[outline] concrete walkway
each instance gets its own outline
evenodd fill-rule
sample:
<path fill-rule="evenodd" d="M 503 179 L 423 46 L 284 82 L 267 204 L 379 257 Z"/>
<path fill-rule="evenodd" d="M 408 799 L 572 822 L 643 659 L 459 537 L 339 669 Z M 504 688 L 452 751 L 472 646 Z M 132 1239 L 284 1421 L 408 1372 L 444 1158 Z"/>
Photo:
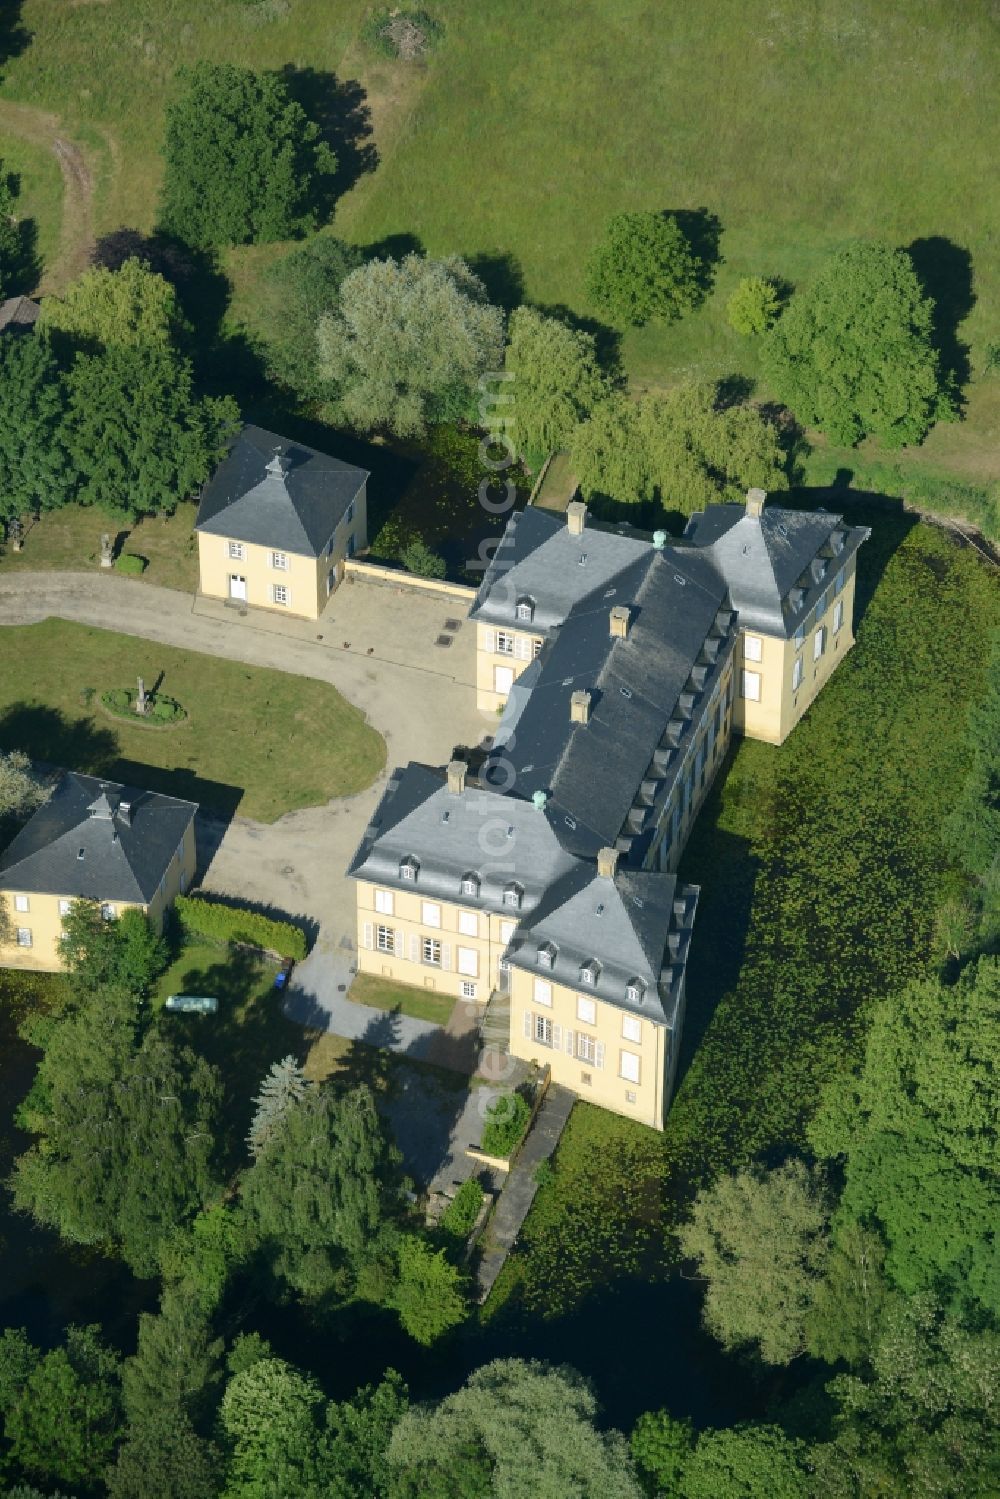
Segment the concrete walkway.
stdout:
<path fill-rule="evenodd" d="M 548 1089 L 526 1140 L 505 1183 L 486 1231 L 483 1250 L 478 1269 L 479 1300 L 485 1300 L 514 1245 L 537 1191 L 535 1175 L 538 1166 L 554 1153 L 576 1099 L 576 1095 L 553 1083 Z"/>
<path fill-rule="evenodd" d="M 248 664 L 274 668 L 328 682 L 360 709 L 386 740 L 388 770 L 411 759 L 438 766 L 448 761 L 457 745 L 476 745 L 491 726 L 475 709 L 475 639 L 456 602 L 384 584 L 343 583 L 317 622 L 252 611 L 243 617 L 223 604 L 108 573 L 46 572 L 5 574 L 0 566 L 0 625 L 22 625 L 58 617 Z M 304 998 L 292 1001 L 318 1027 L 353 1036 L 358 1025 L 374 1035 L 372 1014 L 358 1020 L 355 1006 L 341 996 L 354 962 L 356 931 L 353 887 L 343 874 L 384 789 L 385 775 L 358 795 L 288 814 L 271 825 L 237 817 L 228 823 L 209 814 L 198 819 L 202 888 L 275 908 L 291 918 L 308 921 L 318 933 L 310 958 L 296 974 Z M 430 1043 L 421 1022 L 406 1020 L 401 1048 L 420 1056 Z"/>

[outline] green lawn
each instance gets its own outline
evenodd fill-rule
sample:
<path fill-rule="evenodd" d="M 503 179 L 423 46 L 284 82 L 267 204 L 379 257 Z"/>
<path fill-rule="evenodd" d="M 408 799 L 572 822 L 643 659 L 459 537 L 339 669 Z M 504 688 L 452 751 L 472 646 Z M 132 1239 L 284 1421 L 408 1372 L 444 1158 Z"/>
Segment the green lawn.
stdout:
<path fill-rule="evenodd" d="M 583 262 L 611 212 L 656 206 L 717 216 L 722 233 L 715 291 L 701 310 L 675 325 L 630 332 L 622 351 L 636 384 L 665 384 L 684 374 L 757 376 L 756 350 L 727 326 L 724 301 L 740 276 L 753 272 L 806 282 L 829 252 L 856 236 L 881 235 L 902 246 L 921 240 L 973 356 L 966 422 L 938 428 L 907 462 L 983 480 L 1000 478 L 1000 377 L 983 375 L 985 347 L 998 334 L 1000 179 L 993 168 L 1000 146 L 1000 117 L 993 106 L 1000 42 L 988 0 L 914 0 L 902 7 L 875 0 L 836 0 L 805 7 L 795 0 L 713 0 L 696 8 L 631 0 L 582 0 L 574 6 L 439 0 L 431 8 L 445 24 L 446 37 L 425 66 L 388 63 L 368 55 L 357 39 L 363 0 L 222 0 L 209 8 L 189 0 L 129 0 L 68 6 L 64 0 L 24 0 L 22 22 L 35 40 L 5 66 L 0 96 L 56 110 L 89 141 L 114 138 L 97 191 L 98 230 L 153 224 L 159 179 L 163 107 L 174 65 L 202 56 L 268 67 L 291 65 L 359 82 L 367 92 L 379 162 L 340 202 L 335 230 L 364 244 L 409 234 L 433 254 L 459 252 L 479 260 L 495 294 L 591 312 L 584 293 Z M 228 256 L 237 291 L 232 316 L 252 319 L 261 269 L 279 252 L 265 246 Z"/>
<path fill-rule="evenodd" d="M 333 687 L 314 680 L 173 648 L 51 618 L 37 625 L 0 629 L 0 749 L 22 748 L 34 758 L 189 798 L 221 811 L 272 822 L 285 812 L 359 791 L 370 784 L 384 765 L 385 747 L 381 737 Z M 140 673 L 149 688 L 162 676 L 162 690 L 185 706 L 189 718 L 175 729 L 132 728 L 100 710 L 99 695 L 108 688 L 133 686 Z"/>
<path fill-rule="evenodd" d="M 193 593 L 198 583 L 198 542 L 193 530 L 197 507 L 193 502 L 180 502 L 171 517 L 148 516 L 126 531 L 121 523 L 96 508 L 72 504 L 42 515 L 37 522 L 27 522 L 21 552 L 0 545 L 0 578 L 6 572 L 58 569 L 67 570 L 99 570 L 100 536 L 105 532 L 117 539 L 118 550 L 146 557 L 148 565 L 143 580 Z"/>
<path fill-rule="evenodd" d="M 865 608 L 856 646 L 784 746 L 741 742 L 729 758 L 695 826 L 679 872 L 702 890 L 690 961 L 680 1086 L 662 1136 L 587 1105 L 577 1105 L 557 1153 L 555 1180 L 542 1188 L 489 1307 L 524 1305 L 529 1314 L 566 1314 L 599 1287 L 666 1273 L 673 1262 L 672 1229 L 696 1185 L 763 1155 L 773 1159 L 801 1142 L 822 1085 L 846 1069 L 859 1055 L 871 1004 L 927 968 L 934 910 L 952 882 L 938 833 L 966 773 L 964 738 L 967 707 L 980 693 L 987 656 L 982 643 L 997 619 L 1000 594 L 996 572 L 937 529 L 875 511 L 863 518 L 874 530 L 860 557 L 860 597 Z"/>
<path fill-rule="evenodd" d="M 26 224 L 28 245 L 40 267 L 51 261 L 58 249 L 62 195 L 62 181 L 59 167 L 54 155 L 44 147 L 6 132 L 0 122 L 0 160 L 3 172 L 17 177 L 19 189 L 15 209 L 19 221 Z M 10 279 L 4 266 L 2 292 L 4 296 L 31 292 L 35 288 L 37 279 L 26 265 L 21 274 Z"/>
<path fill-rule="evenodd" d="M 385 980 L 374 975 L 358 973 L 348 991 L 348 998 L 355 1002 L 383 1010 L 396 1011 L 404 1015 L 442 1025 L 449 1019 L 455 1004 L 454 997 L 434 993 L 408 985 Z"/>

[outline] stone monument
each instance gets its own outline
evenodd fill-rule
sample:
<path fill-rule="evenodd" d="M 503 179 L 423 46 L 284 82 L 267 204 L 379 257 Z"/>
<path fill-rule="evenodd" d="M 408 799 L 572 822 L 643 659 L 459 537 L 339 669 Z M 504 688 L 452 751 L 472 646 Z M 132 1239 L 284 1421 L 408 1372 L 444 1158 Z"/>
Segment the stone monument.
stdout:
<path fill-rule="evenodd" d="M 102 533 L 100 543 L 100 566 L 103 568 L 109 568 L 113 566 L 112 543 L 112 539 L 109 533 Z"/>

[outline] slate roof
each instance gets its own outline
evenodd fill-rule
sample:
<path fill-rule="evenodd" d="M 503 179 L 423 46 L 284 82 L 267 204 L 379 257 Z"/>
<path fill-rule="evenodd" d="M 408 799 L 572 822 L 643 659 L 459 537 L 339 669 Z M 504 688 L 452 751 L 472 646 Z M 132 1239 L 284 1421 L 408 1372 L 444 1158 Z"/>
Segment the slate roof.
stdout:
<path fill-rule="evenodd" d="M 682 694 L 689 691 L 694 701 L 713 689 L 732 651 L 735 639 L 725 585 L 707 562 L 688 548 L 655 548 L 647 541 L 606 588 L 598 588 L 573 605 L 550 643 L 514 684 L 483 774 L 488 783 L 509 787 L 515 796 L 529 798 L 540 789 L 550 798 L 547 810 L 564 845 L 577 855 L 594 858 L 600 848 L 614 846 L 671 719 L 689 723 L 691 714 L 678 710 Z M 579 689 L 592 693 L 588 723 L 571 723 L 571 695 Z M 626 605 L 631 614 L 627 637 L 611 637 L 610 608 Z M 670 783 L 683 761 L 683 745 L 659 770 Z M 697 683 L 691 678 L 701 662 Z"/>
<path fill-rule="evenodd" d="M 698 898 L 699 887 L 680 884 L 674 875 L 633 869 L 618 870 L 612 878 L 600 875 L 592 865 L 580 862 L 572 874 L 553 886 L 539 906 L 517 927 L 506 955 L 512 965 L 614 1004 L 622 1009 L 657 1022 L 674 1025 Z M 594 964 L 595 983 L 584 983 L 579 975 L 584 965 Z M 543 965 L 539 960 L 539 949 L 547 950 L 551 961 Z M 638 984 L 639 996 L 633 999 L 629 994 L 630 985 Z"/>
<path fill-rule="evenodd" d="M 198 809 L 194 803 L 68 771 L 46 803 L 31 818 L 0 856 L 0 889 L 53 894 L 62 897 L 149 904 Z"/>
<path fill-rule="evenodd" d="M 741 626 L 788 638 L 838 571 L 870 535 L 870 528 L 846 526 L 841 515 L 824 511 L 804 512 L 767 504 L 758 518 L 747 514 L 743 505 L 726 504 L 711 506 L 690 518 L 684 538 L 702 553 L 728 585 Z"/>
<path fill-rule="evenodd" d="M 337 526 L 369 477 L 369 472 L 259 427 L 246 425 L 234 441 L 232 448 L 203 490 L 195 530 L 309 557 L 320 557 Z"/>
<path fill-rule="evenodd" d="M 444 772 L 412 762 L 394 773 L 347 872 L 355 878 L 496 914 L 517 923 L 507 952 L 512 962 L 580 989 L 580 965 L 596 956 L 602 965 L 593 994 L 660 1023 L 673 1023 L 697 896 L 696 887 L 679 887 L 674 875 L 620 869 L 613 879 L 598 875 L 595 864 L 571 855 L 555 832 L 548 811 L 515 796 L 469 784 L 460 795 L 449 790 Z M 559 951 L 551 972 L 537 966 L 537 947 L 542 941 L 554 941 Z M 644 986 L 644 996 L 637 1004 L 627 1000 L 626 985 L 637 977 Z M 412 857 L 419 863 L 416 882 L 402 878 L 399 864 Z M 513 883 L 520 889 L 520 907 L 505 904 L 504 889 Z M 471 873 L 478 877 L 478 894 L 462 893 L 462 878 Z"/>
<path fill-rule="evenodd" d="M 41 309 L 39 303 L 27 297 L 18 296 L 4 300 L 0 305 L 0 332 L 27 332 L 32 329 L 40 314 Z"/>

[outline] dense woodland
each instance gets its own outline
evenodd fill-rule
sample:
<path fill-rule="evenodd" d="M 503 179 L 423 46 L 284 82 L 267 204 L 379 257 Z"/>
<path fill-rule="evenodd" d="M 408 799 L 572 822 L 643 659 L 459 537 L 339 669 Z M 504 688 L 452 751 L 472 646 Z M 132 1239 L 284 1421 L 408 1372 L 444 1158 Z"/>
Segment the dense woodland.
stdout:
<path fill-rule="evenodd" d="M 57 1239 L 74 1267 L 111 1266 L 123 1302 L 59 1330 L 8 1324 L 0 1336 L 0 1472 L 11 1496 L 452 1499 L 493 1495 L 611 1499 L 853 1499 L 865 1495 L 988 1496 L 1000 1491 L 1000 1282 L 997 1067 L 1000 1053 L 1000 641 L 996 568 L 943 532 L 892 509 L 851 510 L 874 528 L 860 559 L 858 645 L 786 746 L 737 745 L 693 833 L 681 873 L 703 886 L 680 1088 L 663 1136 L 578 1104 L 513 1257 L 484 1308 L 472 1303 L 464 1208 L 427 1229 L 378 1106 L 378 1062 L 357 1056 L 328 1083 L 234 1029 L 212 1042 L 196 1018 L 165 1015 L 154 995 L 172 950 L 135 914 L 110 925 L 81 903 L 66 925 L 64 980 L 0 972 L 2 1034 L 30 1055 L 32 1078 L 3 1137 L 12 1215 Z M 502 368 L 515 377 L 515 463 L 533 475 L 551 450 L 565 449 L 594 512 L 677 527 L 694 509 L 757 485 L 805 506 L 830 498 L 802 491 L 808 432 L 840 448 L 874 440 L 893 453 L 963 415 L 963 384 L 914 256 L 886 238 L 833 247 L 796 287 L 762 264 L 728 291 L 725 316 L 766 374 L 768 403 L 740 383 L 696 376 L 636 389 L 621 358 L 627 331 L 682 323 L 715 295 L 719 237 L 660 207 L 612 212 L 578 268 L 593 317 L 508 294 L 468 258 L 348 241 L 329 232 L 343 165 L 308 105 L 279 73 L 200 60 L 175 72 L 162 134 L 163 175 L 155 228 L 105 236 L 90 267 L 44 299 L 36 332 L 0 339 L 0 522 L 83 504 L 129 524 L 197 493 L 242 417 L 281 419 L 410 453 L 478 435 L 478 380 Z M 214 312 L 229 249 L 277 246 L 261 285 L 267 328 L 235 337 Z M 28 762 L 0 756 L 0 843 L 6 841 L 45 795 Z M 0 196 L 0 286 L 23 290 L 24 246 L 13 180 Z M 425 533 L 388 521 L 390 559 L 427 574 L 446 568 Z M 967 489 L 965 515 L 996 535 L 995 495 Z"/>

